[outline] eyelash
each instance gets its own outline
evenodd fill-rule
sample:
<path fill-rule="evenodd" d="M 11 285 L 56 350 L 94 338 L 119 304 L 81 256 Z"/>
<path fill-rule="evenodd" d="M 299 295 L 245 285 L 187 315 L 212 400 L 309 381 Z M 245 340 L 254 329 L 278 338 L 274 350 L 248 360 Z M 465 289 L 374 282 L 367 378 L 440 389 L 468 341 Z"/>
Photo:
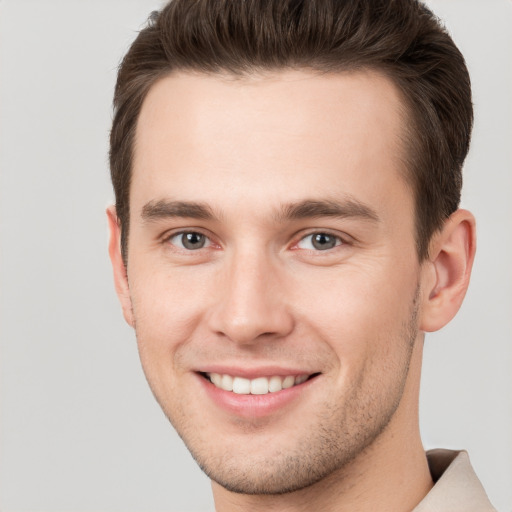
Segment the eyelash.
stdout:
<path fill-rule="evenodd" d="M 318 253 L 327 253 L 341 246 L 349 244 L 346 240 L 339 235 L 334 234 L 328 231 L 323 231 L 314 231 L 301 236 L 299 240 L 293 244 L 292 249 L 296 250 L 300 249 Z M 191 253 L 211 247 L 214 243 L 209 235 L 207 235 L 198 230 L 185 230 L 172 233 L 164 237 L 163 242 L 172 245 L 181 251 Z M 335 245 L 324 250 L 316 248 L 302 248 L 298 246 L 307 239 L 316 236 L 322 235 L 328 238 L 333 238 Z M 185 235 L 199 235 L 200 237 L 204 237 L 206 245 L 204 245 L 196 249 L 191 249 L 183 246 L 183 242 L 181 243 L 181 247 L 171 241 L 178 237 L 182 237 L 181 241 Z M 312 240 L 310 245 L 314 246 L 314 242 Z"/>

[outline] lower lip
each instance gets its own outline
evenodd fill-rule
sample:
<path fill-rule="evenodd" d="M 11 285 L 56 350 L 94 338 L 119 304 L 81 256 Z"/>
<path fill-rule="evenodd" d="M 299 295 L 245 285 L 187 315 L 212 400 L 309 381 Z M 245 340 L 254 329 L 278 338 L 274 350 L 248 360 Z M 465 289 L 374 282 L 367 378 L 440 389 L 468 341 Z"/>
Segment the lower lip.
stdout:
<path fill-rule="evenodd" d="M 209 380 L 198 374 L 197 377 L 206 393 L 215 404 L 226 411 L 239 417 L 252 418 L 261 418 L 272 414 L 290 405 L 300 397 L 311 385 L 318 378 L 315 377 L 301 384 L 277 392 L 269 393 L 263 395 L 241 394 L 223 390 L 213 385 Z"/>

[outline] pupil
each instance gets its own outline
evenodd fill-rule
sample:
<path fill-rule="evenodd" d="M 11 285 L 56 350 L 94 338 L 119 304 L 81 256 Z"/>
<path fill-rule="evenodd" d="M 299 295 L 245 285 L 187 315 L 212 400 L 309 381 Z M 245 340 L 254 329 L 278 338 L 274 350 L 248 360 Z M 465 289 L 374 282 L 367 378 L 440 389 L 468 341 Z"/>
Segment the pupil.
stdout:
<path fill-rule="evenodd" d="M 329 249 L 335 247 L 336 243 L 335 237 L 329 235 L 324 233 L 315 234 L 312 241 L 313 246 L 317 249 L 324 250 Z"/>
<path fill-rule="evenodd" d="M 198 233 L 187 233 L 183 235 L 182 240 L 183 246 L 188 249 L 198 249 L 203 247 L 205 242 L 204 236 Z"/>

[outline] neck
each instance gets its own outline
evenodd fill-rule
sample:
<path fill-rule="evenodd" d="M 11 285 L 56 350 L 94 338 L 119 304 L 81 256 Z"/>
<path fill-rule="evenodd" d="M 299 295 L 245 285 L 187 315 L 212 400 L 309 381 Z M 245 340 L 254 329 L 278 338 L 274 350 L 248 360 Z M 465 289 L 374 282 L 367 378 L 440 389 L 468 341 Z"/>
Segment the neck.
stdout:
<path fill-rule="evenodd" d="M 323 480 L 299 491 L 278 495 L 248 495 L 232 493 L 216 483 L 212 482 L 213 493 L 217 512 L 258 512 L 262 511 L 297 512 L 320 510 L 327 512 L 375 512 L 411 512 L 433 486 L 426 457 L 419 434 L 418 403 L 420 372 L 421 365 L 413 363 L 401 403 L 390 423 L 375 442 L 360 454 L 351 463 L 328 476 Z M 421 343 L 417 343 L 416 353 L 412 358 L 421 361 Z"/>

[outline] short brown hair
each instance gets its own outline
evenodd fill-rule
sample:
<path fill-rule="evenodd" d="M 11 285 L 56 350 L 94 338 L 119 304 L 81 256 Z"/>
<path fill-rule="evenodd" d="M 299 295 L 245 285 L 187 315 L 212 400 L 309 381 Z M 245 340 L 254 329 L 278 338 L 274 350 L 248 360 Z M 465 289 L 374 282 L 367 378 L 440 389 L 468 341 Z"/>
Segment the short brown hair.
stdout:
<path fill-rule="evenodd" d="M 420 261 L 427 257 L 430 238 L 441 227 L 448 216 L 458 208 L 462 184 L 462 165 L 469 147 L 473 118 L 470 81 L 464 59 L 451 38 L 434 14 L 417 0 L 173 0 L 160 12 L 152 13 L 146 26 L 138 35 L 120 65 L 114 97 L 114 116 L 110 139 L 110 165 L 118 218 L 121 224 L 121 249 L 126 262 L 129 221 L 129 198 L 136 125 L 143 102 L 151 86 L 160 78 L 178 69 L 213 73 L 248 74 L 256 71 L 295 68 L 331 72 L 362 69 L 374 69 L 382 72 L 392 80 L 402 93 L 409 118 L 406 143 L 407 179 L 414 193 L 417 250 Z"/>

